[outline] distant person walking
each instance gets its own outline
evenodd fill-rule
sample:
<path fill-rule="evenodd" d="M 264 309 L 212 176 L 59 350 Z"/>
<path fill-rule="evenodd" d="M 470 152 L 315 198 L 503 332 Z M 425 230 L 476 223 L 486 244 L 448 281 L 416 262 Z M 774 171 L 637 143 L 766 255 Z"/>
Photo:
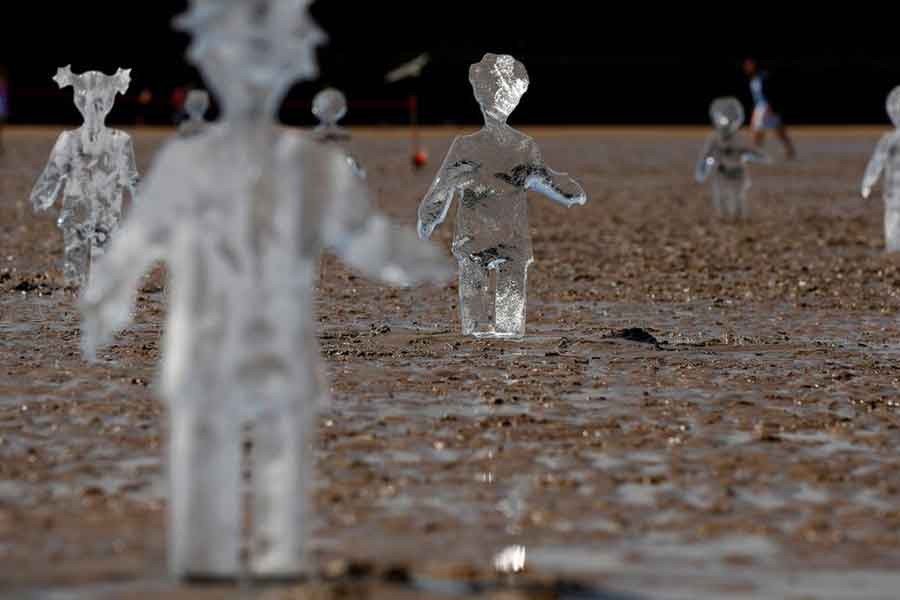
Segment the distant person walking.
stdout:
<path fill-rule="evenodd" d="M 795 158 L 796 154 L 794 146 L 788 134 L 779 111 L 779 98 L 772 93 L 769 84 L 769 73 L 761 69 L 754 58 L 745 58 L 743 65 L 744 74 L 749 78 L 754 107 L 751 120 L 751 126 L 754 144 L 759 148 L 763 145 L 767 130 L 773 130 L 783 144 L 786 158 L 791 159 Z"/>

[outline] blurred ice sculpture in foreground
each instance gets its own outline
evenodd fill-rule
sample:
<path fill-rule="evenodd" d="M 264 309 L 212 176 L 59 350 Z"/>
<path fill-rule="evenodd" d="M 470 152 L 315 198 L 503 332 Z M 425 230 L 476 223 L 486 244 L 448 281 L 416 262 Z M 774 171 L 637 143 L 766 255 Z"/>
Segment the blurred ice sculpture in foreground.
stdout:
<path fill-rule="evenodd" d="M 206 131 L 210 124 L 205 120 L 205 116 L 209 108 L 210 101 L 208 92 L 201 90 L 191 90 L 186 97 L 184 108 L 188 117 L 178 125 L 178 134 L 182 137 L 189 137 L 200 134 Z"/>
<path fill-rule="evenodd" d="M 884 135 L 880 140 L 867 166 L 862 185 L 862 196 L 867 199 L 884 170 L 885 173 L 883 191 L 885 206 L 884 224 L 886 251 L 891 252 L 900 251 L 900 85 L 891 91 L 887 99 L 887 112 L 896 129 Z"/>
<path fill-rule="evenodd" d="M 47 165 L 32 190 L 31 201 L 35 212 L 49 209 L 62 191 L 62 206 L 57 222 L 64 236 L 64 272 L 67 283 L 84 285 L 88 280 L 92 262 L 105 252 L 121 218 L 124 191 L 128 189 L 133 199 L 138 177 L 132 141 L 127 133 L 105 127 L 105 120 L 114 104 L 116 94 L 124 94 L 130 83 L 130 69 L 119 69 L 112 77 L 93 70 L 79 75 L 73 74 L 69 65 L 58 70 L 53 80 L 62 88 L 72 86 L 74 90 L 74 103 L 84 119 L 84 124 L 77 130 L 65 131 L 60 135 L 52 151 Z"/>
<path fill-rule="evenodd" d="M 459 263 L 460 318 L 463 334 L 481 337 L 520 337 L 524 335 L 527 270 L 533 259 L 527 211 L 527 190 L 533 190 L 566 207 L 584 204 L 587 199 L 583 188 L 566 174 L 554 172 L 545 165 L 535 140 L 506 125 L 506 121 L 527 89 L 529 82 L 525 67 L 511 56 L 486 54 L 480 62 L 470 67 L 469 79 L 485 120 L 485 126 L 478 132 L 455 139 L 439 172 L 418 210 L 418 231 L 421 238 L 428 238 L 447 215 L 454 196 L 459 196 L 453 252 Z"/>
<path fill-rule="evenodd" d="M 771 162 L 766 154 L 743 144 L 738 132 L 744 120 L 744 111 L 740 102 L 731 96 L 714 100 L 709 108 L 710 115 L 715 131 L 708 137 L 695 170 L 695 179 L 702 184 L 712 173 L 713 199 L 715 208 L 719 215 L 726 218 L 740 218 L 748 216 L 749 211 L 746 200 L 746 193 L 750 186 L 750 181 L 745 171 L 744 164 L 748 162 Z"/>
<path fill-rule="evenodd" d="M 364 181 L 355 175 L 341 153 L 276 126 L 275 113 L 291 82 L 315 78 L 318 68 L 313 51 L 326 37 L 307 13 L 309 0 L 194 0 L 177 25 L 195 34 L 188 54 L 221 102 L 223 118 L 204 135 L 171 140 L 159 153 L 136 204 L 81 299 L 83 353 L 93 360 L 97 348 L 128 322 L 139 278 L 156 259 L 166 260 L 173 277 L 160 387 L 169 409 L 169 567 L 177 577 L 233 577 L 241 572 L 245 508 L 252 513 L 247 569 L 256 578 L 292 577 L 302 573 L 309 526 L 308 511 L 317 409 L 328 389 L 322 379 L 316 338 L 313 294 L 321 248 L 329 247 L 362 273 L 390 284 L 405 285 L 418 281 L 443 279 L 452 272 L 436 246 L 420 242 L 413 231 L 396 227 L 371 207 Z M 251 435 L 251 505 L 242 506 L 242 430 Z"/>
<path fill-rule="evenodd" d="M 338 125 L 338 121 L 346 115 L 347 109 L 346 97 L 341 91 L 334 88 L 326 88 L 319 92 L 314 98 L 312 106 L 312 111 L 314 115 L 320 122 L 313 132 L 313 137 L 321 143 L 334 144 L 342 147 L 350 138 L 349 132 Z M 365 178 L 366 173 L 357 160 L 344 149 L 347 161 L 360 177 Z"/>

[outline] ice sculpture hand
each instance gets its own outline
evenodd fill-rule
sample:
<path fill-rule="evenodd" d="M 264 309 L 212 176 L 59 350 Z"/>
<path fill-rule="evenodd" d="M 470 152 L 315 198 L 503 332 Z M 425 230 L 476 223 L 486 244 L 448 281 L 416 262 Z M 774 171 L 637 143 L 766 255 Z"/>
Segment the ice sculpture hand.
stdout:
<path fill-rule="evenodd" d="M 529 169 L 531 171 L 525 181 L 525 189 L 540 193 L 553 201 L 566 207 L 579 206 L 586 204 L 587 197 L 581 185 L 565 173 L 558 173 L 548 168 L 542 166 Z"/>

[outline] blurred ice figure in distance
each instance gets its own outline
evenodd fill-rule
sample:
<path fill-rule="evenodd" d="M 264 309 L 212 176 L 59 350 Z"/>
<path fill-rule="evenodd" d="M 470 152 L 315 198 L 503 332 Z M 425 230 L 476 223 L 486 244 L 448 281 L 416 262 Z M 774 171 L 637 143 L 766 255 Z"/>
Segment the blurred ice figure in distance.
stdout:
<path fill-rule="evenodd" d="M 130 84 L 130 69 L 120 69 L 111 77 L 95 70 L 78 75 L 72 73 L 70 65 L 57 70 L 54 80 L 61 89 L 72 85 L 74 92 L 74 102 L 85 121 L 79 129 L 61 132 L 48 161 L 31 193 L 31 203 L 35 211 L 47 211 L 62 193 L 62 206 L 57 221 L 64 238 L 64 274 L 67 284 L 83 287 L 88 281 L 93 262 L 106 252 L 121 219 L 123 198 L 126 191 L 134 197 L 138 176 L 132 141 L 127 133 L 106 127 L 105 119 L 113 107 L 117 94 L 124 94 Z"/>
<path fill-rule="evenodd" d="M 313 138 L 323 144 L 333 144 L 341 148 L 345 153 L 348 163 L 362 179 L 366 179 L 366 173 L 355 157 L 347 152 L 345 146 L 350 139 L 350 135 L 348 131 L 337 124 L 346 115 L 347 109 L 346 97 L 341 91 L 334 88 L 327 88 L 320 91 L 313 99 L 312 112 L 320 122 L 313 131 Z"/>
<path fill-rule="evenodd" d="M 900 85 L 891 91 L 886 102 L 887 112 L 896 130 L 884 134 L 877 144 L 875 151 L 867 166 L 862 183 L 862 197 L 868 198 L 884 170 L 883 194 L 885 206 L 884 227 L 886 252 L 900 251 Z"/>
<path fill-rule="evenodd" d="M 258 579 L 291 578 L 304 573 L 308 541 L 311 479 L 318 408 L 326 393 L 317 345 L 313 294 L 321 250 L 329 247 L 349 265 L 387 284 L 403 285 L 444 279 L 452 272 L 437 246 L 421 242 L 413 231 L 397 227 L 371 206 L 368 190 L 340 152 L 277 126 L 276 112 L 291 83 L 317 76 L 315 49 L 326 37 L 307 12 L 310 0 L 191 0 L 188 11 L 175 24 L 194 33 L 188 54 L 220 101 L 223 118 L 203 135 L 171 139 L 159 153 L 141 191 L 141 198 L 82 296 L 82 346 L 85 356 L 94 359 L 98 347 L 129 321 L 138 279 L 155 260 L 165 260 L 172 275 L 160 389 L 169 409 L 169 563 L 172 574 L 182 578 L 233 578 L 245 572 Z M 244 427 L 249 425 L 252 493 L 243 495 L 242 455 Z M 243 498 L 249 497 L 250 526 L 246 545 Z M 246 572 L 241 549 L 247 548 Z"/>
<path fill-rule="evenodd" d="M 730 219 L 746 218 L 749 214 L 746 195 L 751 184 L 744 165 L 749 162 L 769 163 L 770 159 L 765 153 L 744 144 L 738 131 L 744 120 L 744 111 L 740 102 L 731 96 L 714 100 L 708 110 L 715 130 L 707 138 L 695 170 L 695 179 L 701 183 L 712 177 L 713 203 L 719 216 Z"/>
<path fill-rule="evenodd" d="M 209 94 L 204 90 L 195 90 L 190 91 L 187 95 L 184 106 L 186 117 L 178 126 L 178 135 L 182 137 L 189 137 L 203 133 L 209 128 L 209 122 L 204 118 L 209 109 L 210 101 Z"/>
<path fill-rule="evenodd" d="M 566 174 L 554 172 L 544 164 L 539 148 L 533 139 L 507 125 L 506 121 L 528 88 L 529 80 L 524 65 L 511 56 L 488 54 L 470 68 L 469 79 L 486 122 L 481 131 L 454 139 L 440 170 L 418 209 L 418 232 L 426 240 L 446 217 L 454 196 L 459 198 L 452 250 L 459 264 L 459 303 L 462 334 L 479 337 L 514 338 L 525 336 L 527 270 L 533 259 L 527 211 L 527 191 L 533 190 L 566 207 L 585 204 L 587 198 L 582 186 Z"/>

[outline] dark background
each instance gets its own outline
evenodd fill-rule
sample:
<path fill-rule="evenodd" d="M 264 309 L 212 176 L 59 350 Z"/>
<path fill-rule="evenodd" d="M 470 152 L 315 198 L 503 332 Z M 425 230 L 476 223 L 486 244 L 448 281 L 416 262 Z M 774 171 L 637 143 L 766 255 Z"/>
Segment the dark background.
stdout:
<path fill-rule="evenodd" d="M 888 12 L 863 12 L 845 4 L 834 14 L 824 7 L 791 14 L 783 4 L 727 4 L 661 8 L 650 3 L 612 4 L 596 0 L 562 0 L 536 3 L 495 0 L 446 2 L 424 1 L 317 0 L 311 10 L 331 39 L 319 52 L 322 78 L 293 88 L 282 110 L 281 119 L 290 124 L 311 124 L 310 97 L 325 84 L 342 88 L 351 102 L 346 124 L 404 123 L 408 119 L 405 100 L 414 90 L 412 81 L 385 85 L 383 75 L 391 68 L 427 50 L 434 59 L 416 86 L 421 98 L 421 119 L 427 123 L 477 123 L 480 117 L 467 80 L 467 67 L 486 51 L 511 53 L 527 65 L 532 85 L 510 122 L 558 124 L 698 124 L 707 122 L 707 105 L 715 96 L 736 95 L 749 105 L 749 93 L 739 65 L 746 54 L 758 57 L 777 77 L 784 115 L 790 123 L 887 123 L 883 100 L 892 87 L 900 83 L 900 43 Z M 59 91 L 51 79 L 58 67 L 72 62 L 74 72 L 96 69 L 111 73 L 119 66 L 134 68 L 130 93 L 119 99 L 110 122 L 133 123 L 138 115 L 137 93 L 151 89 L 154 101 L 144 116 L 148 123 L 172 123 L 171 93 L 176 86 L 202 86 L 200 77 L 182 58 L 189 38 L 170 29 L 171 18 L 185 9 L 185 0 L 125 0 L 83 3 L 66 0 L 4 1 L 0 61 L 9 71 L 13 123 L 77 123 L 70 90 Z"/>

